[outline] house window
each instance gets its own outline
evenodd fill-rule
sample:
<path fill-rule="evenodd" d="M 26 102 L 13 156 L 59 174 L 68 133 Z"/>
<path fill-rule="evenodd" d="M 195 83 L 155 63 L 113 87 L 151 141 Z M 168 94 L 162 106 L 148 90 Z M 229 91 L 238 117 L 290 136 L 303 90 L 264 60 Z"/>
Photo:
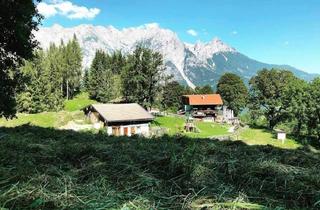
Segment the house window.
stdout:
<path fill-rule="evenodd" d="M 120 136 L 120 127 L 113 126 L 112 129 L 112 135 L 116 136 Z"/>
<path fill-rule="evenodd" d="M 137 126 L 137 132 L 136 133 L 140 134 L 141 132 L 141 126 Z"/>
<path fill-rule="evenodd" d="M 136 131 L 135 127 L 131 127 L 131 135 L 133 135 L 137 132 Z"/>

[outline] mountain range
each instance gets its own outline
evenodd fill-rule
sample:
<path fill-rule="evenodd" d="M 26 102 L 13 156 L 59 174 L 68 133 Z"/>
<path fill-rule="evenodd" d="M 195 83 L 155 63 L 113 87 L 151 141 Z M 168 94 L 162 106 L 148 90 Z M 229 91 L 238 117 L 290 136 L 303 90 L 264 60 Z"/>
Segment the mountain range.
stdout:
<path fill-rule="evenodd" d="M 260 70 L 263 68 L 277 68 L 290 70 L 298 77 L 307 80 L 313 79 L 316 75 L 308 73 L 288 65 L 281 65 L 269 64 L 257 61 L 246 56 L 217 38 L 208 43 L 198 42 L 194 44 L 185 43 L 179 39 L 176 33 L 168 29 L 161 28 L 156 23 L 152 23 L 136 27 L 127 28 L 119 30 L 112 26 L 103 27 L 105 26 L 81 25 L 70 28 L 66 28 L 56 24 L 50 27 L 42 27 L 37 31 L 34 32 L 35 38 L 40 42 L 40 46 L 45 49 L 49 47 L 50 43 L 60 44 L 61 40 L 67 42 L 75 33 L 83 51 L 83 67 L 89 67 L 94 57 L 96 50 L 101 49 L 108 53 L 118 50 L 126 54 L 132 52 L 138 43 L 155 50 L 163 54 L 167 74 L 172 74 L 176 80 L 193 88 L 197 86 L 208 84 L 215 87 L 221 75 L 227 72 L 232 72 L 242 77 L 246 82 Z"/>

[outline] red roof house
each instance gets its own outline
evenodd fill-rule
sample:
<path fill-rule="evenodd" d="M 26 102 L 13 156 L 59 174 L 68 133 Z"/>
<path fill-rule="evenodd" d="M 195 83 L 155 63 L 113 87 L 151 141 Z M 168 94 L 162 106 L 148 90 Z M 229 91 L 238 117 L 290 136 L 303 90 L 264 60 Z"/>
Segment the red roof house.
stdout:
<path fill-rule="evenodd" d="M 203 105 L 207 106 L 210 105 L 219 106 L 223 105 L 223 102 L 221 97 L 220 94 L 201 94 L 197 95 L 184 95 L 183 97 L 183 101 L 184 105 L 199 106 Z"/>

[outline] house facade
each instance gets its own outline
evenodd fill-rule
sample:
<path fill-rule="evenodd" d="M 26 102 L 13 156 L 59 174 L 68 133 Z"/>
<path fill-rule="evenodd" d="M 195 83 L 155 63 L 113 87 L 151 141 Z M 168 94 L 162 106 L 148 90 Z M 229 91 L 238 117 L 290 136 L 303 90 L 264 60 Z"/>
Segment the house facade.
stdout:
<path fill-rule="evenodd" d="M 223 103 L 223 102 L 220 95 L 218 94 L 200 94 L 196 95 L 186 95 L 182 96 L 182 99 L 186 113 L 188 113 L 192 115 L 192 117 L 201 118 L 217 118 L 220 110 L 222 109 Z"/>
<path fill-rule="evenodd" d="M 150 114 L 141 106 L 135 103 L 131 103 L 129 104 L 94 104 L 89 106 L 84 109 L 86 115 L 94 125 L 94 127 L 99 128 L 105 127 L 107 131 L 108 135 L 121 136 L 130 136 L 135 134 L 148 136 L 150 133 L 150 123 L 155 118 Z"/>

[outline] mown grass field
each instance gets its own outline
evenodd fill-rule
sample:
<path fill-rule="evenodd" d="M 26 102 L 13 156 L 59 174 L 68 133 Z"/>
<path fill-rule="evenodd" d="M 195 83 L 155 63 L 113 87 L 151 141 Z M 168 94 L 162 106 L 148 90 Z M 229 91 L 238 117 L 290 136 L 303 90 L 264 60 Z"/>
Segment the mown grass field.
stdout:
<path fill-rule="evenodd" d="M 300 146 L 302 145 L 293 139 L 287 136 L 287 138 L 283 144 L 280 140 L 277 140 L 276 134 L 269 131 L 270 130 L 253 128 L 248 128 L 246 129 L 240 133 L 239 139 L 245 142 L 250 145 L 265 145 L 269 144 L 277 147 L 284 148 L 295 149 Z"/>
<path fill-rule="evenodd" d="M 159 117 L 154 120 L 153 126 L 158 126 L 163 127 L 167 129 L 169 135 L 174 135 L 180 133 L 188 137 L 195 138 L 207 138 L 221 136 L 226 136 L 230 135 L 232 139 L 238 139 L 244 142 L 249 145 L 271 145 L 282 148 L 295 149 L 302 145 L 291 138 L 287 138 L 283 145 L 281 141 L 277 140 L 275 134 L 266 129 L 248 128 L 242 129 L 237 135 L 239 136 L 231 135 L 228 131 L 229 126 L 215 123 L 199 122 L 195 122 L 195 124 L 200 131 L 199 133 L 183 133 L 183 126 L 185 121 L 184 118 L 168 116 L 164 117 Z"/>
<path fill-rule="evenodd" d="M 183 134 L 189 137 L 198 138 L 208 138 L 214 136 L 228 135 L 228 126 L 222 125 L 216 123 L 200 122 L 195 122 L 196 127 L 198 128 L 200 132 L 198 133 L 183 133 Z M 153 123 L 153 126 L 159 126 L 167 129 L 169 135 L 174 135 L 178 133 L 182 133 L 183 131 L 183 127 L 186 120 L 182 117 L 162 116 L 164 117 L 157 117 Z"/>
<path fill-rule="evenodd" d="M 320 152 L 313 148 L 301 145 L 290 138 L 283 144 L 275 139 L 274 134 L 267 130 L 252 128 L 243 129 L 239 134 L 239 141 L 227 141 L 221 142 L 206 138 L 211 136 L 228 135 L 228 127 L 223 125 L 200 122 L 195 123 L 201 132 L 195 134 L 189 133 L 179 136 L 185 119 L 176 117 L 158 117 L 152 126 L 167 127 L 168 135 L 148 139 L 140 137 L 107 137 L 104 132 L 96 133 L 88 131 L 77 132 L 57 129 L 71 121 L 84 119 L 83 113 L 79 109 L 91 103 L 85 96 L 66 102 L 66 110 L 56 113 L 52 112 L 28 115 L 19 113 L 17 119 L 10 120 L 0 119 L 0 209 L 120 209 L 124 210 L 179 209 L 320 209 Z"/>
<path fill-rule="evenodd" d="M 0 209 L 133 209 L 137 210 L 164 209 L 320 209 L 320 203 L 320 154 L 305 147 L 294 149 L 284 149 L 266 145 L 248 145 L 239 141 L 229 141 L 221 142 L 209 139 L 199 139 L 177 136 L 166 136 L 151 139 L 119 137 L 108 137 L 104 134 L 95 134 L 88 132 L 77 132 L 25 125 L 12 128 L 0 128 L 0 134 L 6 134 L 0 141 Z"/>
<path fill-rule="evenodd" d="M 17 114 L 16 118 L 9 120 L 3 119 L 5 118 L 0 118 L 0 127 L 15 127 L 23 125 L 28 124 L 45 128 L 58 128 L 68 123 L 69 121 L 74 120 L 84 120 L 85 118 L 83 114 L 83 112 L 79 111 L 72 112 L 62 111 L 60 112 L 47 112 L 36 114 Z"/>
<path fill-rule="evenodd" d="M 0 127 L 14 127 L 26 124 L 47 128 L 58 128 L 66 124 L 72 120 L 85 120 L 83 113 L 81 109 L 91 104 L 97 103 L 96 101 L 89 99 L 87 93 L 82 93 L 78 95 L 73 99 L 66 101 L 65 104 L 64 110 L 59 112 L 46 112 L 35 114 L 22 114 L 24 113 L 17 114 L 16 118 L 11 120 L 7 120 L 3 118 L 0 118 Z"/>

